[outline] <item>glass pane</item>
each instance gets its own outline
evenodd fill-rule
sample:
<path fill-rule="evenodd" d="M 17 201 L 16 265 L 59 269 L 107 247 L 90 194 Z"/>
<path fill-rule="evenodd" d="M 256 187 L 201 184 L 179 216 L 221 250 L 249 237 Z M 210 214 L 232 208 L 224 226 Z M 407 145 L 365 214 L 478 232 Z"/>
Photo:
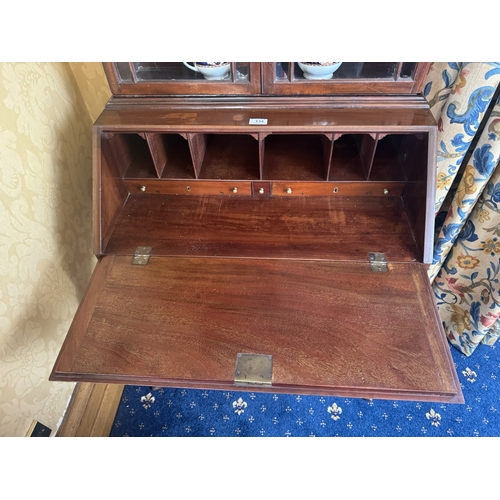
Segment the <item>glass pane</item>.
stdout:
<path fill-rule="evenodd" d="M 232 81 L 231 62 L 225 62 L 134 62 L 133 65 L 135 72 L 137 81 L 172 81 L 176 80 L 189 81 Z M 249 72 L 249 63 L 236 63 L 236 74 L 235 78 L 236 82 L 248 82 L 250 77 Z"/>
<path fill-rule="evenodd" d="M 340 80 L 345 79 L 386 79 L 391 80 L 395 78 L 395 73 L 398 63 L 394 62 L 343 62 L 340 66 L 328 79 Z M 303 70 L 299 67 L 298 63 L 294 63 L 294 79 L 300 80 L 305 79 Z M 319 63 L 312 63 L 313 65 L 318 64 L 319 67 Z"/>
<path fill-rule="evenodd" d="M 250 80 L 250 67 L 249 63 L 243 63 L 239 62 L 237 63 L 236 64 L 236 81 L 239 82 L 249 82 Z"/>
<path fill-rule="evenodd" d="M 191 80 L 204 79 L 202 74 L 194 71 L 185 66 L 182 62 L 137 62 L 133 64 L 135 69 L 137 81 L 148 81 L 171 80 Z"/>
<path fill-rule="evenodd" d="M 401 78 L 411 78 L 413 75 L 416 66 L 416 62 L 407 62 L 403 63 L 402 68 L 400 75 Z"/>
<path fill-rule="evenodd" d="M 287 62 L 277 62 L 276 65 L 276 81 L 288 81 L 290 80 L 289 75 L 289 63 Z"/>

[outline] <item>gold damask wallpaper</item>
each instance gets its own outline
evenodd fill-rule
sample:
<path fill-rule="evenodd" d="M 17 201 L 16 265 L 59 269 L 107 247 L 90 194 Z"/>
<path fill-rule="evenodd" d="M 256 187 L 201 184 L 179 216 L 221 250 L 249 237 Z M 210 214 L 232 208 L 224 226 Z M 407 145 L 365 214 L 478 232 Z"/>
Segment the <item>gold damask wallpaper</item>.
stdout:
<path fill-rule="evenodd" d="M 0 436 L 24 436 L 33 420 L 37 420 L 51 428 L 54 435 L 64 413 L 73 389 L 73 384 L 48 382 L 48 376 L 95 265 L 91 241 L 91 127 L 110 94 L 100 63 L 0 63 Z"/>
<path fill-rule="evenodd" d="M 105 76 L 103 68 L 101 63 L 69 63 L 75 77 L 86 107 L 90 115 L 92 122 L 94 122 L 102 111 L 106 103 L 111 96 L 111 92 Z"/>

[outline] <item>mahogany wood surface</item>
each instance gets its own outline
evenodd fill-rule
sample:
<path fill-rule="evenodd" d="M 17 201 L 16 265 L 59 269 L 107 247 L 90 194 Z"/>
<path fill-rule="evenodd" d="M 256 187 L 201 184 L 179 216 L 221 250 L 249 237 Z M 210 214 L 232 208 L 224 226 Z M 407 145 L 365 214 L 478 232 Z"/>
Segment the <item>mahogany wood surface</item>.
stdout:
<path fill-rule="evenodd" d="M 158 177 L 162 177 L 162 174 L 167 162 L 169 157 L 169 153 L 168 136 L 157 134 L 146 134 L 146 138 L 149 150 L 151 154 L 157 175 Z"/>
<path fill-rule="evenodd" d="M 412 226 L 416 241 L 424 257 L 424 262 L 432 263 L 434 246 L 434 237 L 427 234 L 426 223 L 432 222 L 433 218 L 433 211 L 435 196 L 435 187 L 434 182 L 428 180 L 435 178 L 435 168 L 414 168 L 418 164 L 422 165 L 430 161 L 429 165 L 436 165 L 435 151 L 430 144 L 434 144 L 434 140 L 435 134 L 424 134 L 418 141 L 412 138 L 412 144 L 406 149 L 408 158 L 408 161 L 403 163 L 407 180 L 406 186 L 404 191 L 403 200 L 408 216 Z M 430 159 L 426 157 L 429 153 L 429 147 L 433 153 Z M 426 212 L 432 216 L 428 219 Z M 434 193 L 429 195 L 426 193 Z"/>
<path fill-rule="evenodd" d="M 299 109 L 253 109 L 239 108 L 237 113 L 223 106 L 197 110 L 178 110 L 174 112 L 149 106 L 149 123 L 162 119 L 161 127 L 140 125 L 135 128 L 135 140 L 132 127 L 134 123 L 141 123 L 141 110 L 135 106 L 125 122 L 119 119 L 119 129 L 107 125 L 102 136 L 126 137 L 127 149 L 135 151 L 122 160 L 130 164 L 125 177 L 141 182 L 139 189 L 158 193 L 179 193 L 172 185 L 158 184 L 147 180 L 159 176 L 158 165 L 165 156 L 152 149 L 148 152 L 146 142 L 141 137 L 163 137 L 162 142 L 171 137 L 177 137 L 177 146 L 169 149 L 179 152 L 176 160 L 164 166 L 160 176 L 176 179 L 176 175 L 189 181 L 194 176 L 198 179 L 234 181 L 233 186 L 219 186 L 210 183 L 204 188 L 192 182 L 184 187 L 191 194 L 228 194 L 249 195 L 254 193 L 251 185 L 241 185 L 242 180 L 272 180 L 271 189 L 273 196 L 283 196 L 292 189 L 279 181 L 304 183 L 298 188 L 301 195 L 318 195 L 332 187 L 320 187 L 311 181 L 328 180 L 332 182 L 374 180 L 392 183 L 406 180 L 407 176 L 430 180 L 419 172 L 428 171 L 425 155 L 419 154 L 419 161 L 405 161 L 406 156 L 412 157 L 417 136 L 435 131 L 434 121 L 428 110 L 418 109 Z M 429 208 L 424 187 L 406 196 L 412 209 L 411 232 L 419 241 L 410 240 L 412 245 L 416 243 L 416 260 L 429 263 L 428 236 L 434 222 L 428 217 Z M 271 128 L 239 127 L 246 119 L 241 111 L 268 115 Z M 414 120 L 410 125 L 401 123 L 401 114 L 410 112 Z M 425 207 L 425 224 L 421 223 L 421 207 Z M 382 189 L 394 195 L 393 184 Z M 132 193 L 137 192 L 137 186 L 127 182 Z M 107 113 L 113 115 L 114 111 L 107 111 L 100 118 L 105 122 Z M 113 244 L 104 250 L 105 242 L 102 249 L 107 253 L 115 248 Z M 189 132 L 193 125 L 202 132 Z M 121 220 L 117 225 L 116 235 L 120 234 Z M 183 224 L 184 231 L 191 231 L 191 226 Z M 378 124 L 384 123 L 384 128 L 373 125 L 376 118 Z M 410 145 L 406 150 L 400 147 L 409 141 Z M 117 152 L 117 164 L 124 153 Z M 315 133 L 314 124 L 323 127 Z M 231 248 L 233 242 L 230 238 L 227 248 Z M 412 173 L 409 164 L 418 172 Z M 124 167 L 120 165 L 118 170 L 123 173 Z M 353 118 L 357 123 L 350 128 Z M 372 244 L 376 238 L 367 240 Z M 230 118 L 233 125 L 227 125 Z M 102 130 L 99 124 L 95 130 Z M 296 126 L 299 120 L 302 127 Z M 210 247 L 210 252 L 217 251 Z"/>
<path fill-rule="evenodd" d="M 187 135 L 192 161 L 194 168 L 196 178 L 199 178 L 200 173 L 206 151 L 208 138 L 206 134 L 195 134 L 191 133 Z"/>
<path fill-rule="evenodd" d="M 365 179 L 370 179 L 371 172 L 375 153 L 378 143 L 377 138 L 377 134 L 363 134 L 362 136 L 358 136 L 359 140 L 360 140 L 359 151 Z"/>
<path fill-rule="evenodd" d="M 162 138 L 168 151 L 168 156 L 161 175 L 162 178 L 172 178 L 195 179 L 195 171 L 193 165 L 193 160 L 190 151 L 188 139 L 183 137 L 182 134 L 173 134 L 169 135 L 161 134 L 157 135 Z M 136 172 L 128 171 L 127 177 L 142 177 Z"/>
<path fill-rule="evenodd" d="M 137 246 L 153 246 L 153 255 L 183 255 L 305 259 L 352 260 L 368 262 L 368 252 L 384 252 L 390 262 L 421 260 L 401 198 L 392 196 L 285 196 L 275 196 L 265 199 L 257 199 L 238 194 L 234 196 L 131 194 L 117 221 L 113 235 L 105 249 L 106 254 L 134 254 Z"/>
<path fill-rule="evenodd" d="M 334 133 L 329 133 L 327 134 L 322 134 L 320 137 L 322 147 L 323 163 L 323 176 L 322 174 L 323 179 L 329 179 L 333 147 Z"/>
<path fill-rule="evenodd" d="M 106 104 L 106 110 L 139 109 L 147 107 L 159 109 L 184 109 L 188 106 L 192 111 L 207 108 L 207 98 L 210 102 L 210 105 L 216 107 L 257 109 L 300 108 L 306 109 L 317 108 L 341 109 L 345 108 L 354 109 L 374 109 L 385 110 L 389 109 L 409 110 L 420 109 L 429 111 L 429 104 L 423 95 L 360 95 L 312 95 L 271 96 L 267 95 L 259 96 L 229 96 L 225 95 L 211 96 L 200 96 L 192 95 L 188 96 L 189 103 L 185 102 L 187 97 L 179 96 L 171 96 L 167 94 L 159 96 L 143 96 L 137 95 L 132 97 L 113 95 Z"/>
<path fill-rule="evenodd" d="M 109 437 L 118 407 L 120 403 L 124 385 L 110 384 L 77 383 L 74 390 L 63 419 L 62 423 L 57 432 L 56 437 Z"/>
<path fill-rule="evenodd" d="M 177 180 L 161 179 L 127 179 L 126 183 L 131 194 L 148 194 L 153 193 L 157 194 L 190 195 L 218 195 L 243 196 L 249 196 L 252 192 L 252 182 L 239 180 L 235 181 L 193 180 L 185 180 L 181 181 Z M 237 187 L 237 193 L 233 193 L 234 187 Z"/>
<path fill-rule="evenodd" d="M 418 63 L 417 68 L 413 77 L 414 83 L 411 93 L 417 94 L 422 92 L 427 74 L 429 73 L 432 63 L 428 62 L 424 63 Z"/>
<path fill-rule="evenodd" d="M 273 181 L 271 184 L 271 191 L 273 196 L 284 196 L 288 197 L 301 196 L 327 196 L 331 197 L 333 192 L 335 197 L 352 196 L 374 197 L 401 196 L 404 191 L 406 184 L 405 182 L 383 181 L 385 182 L 364 182 L 334 181 L 326 183 L 319 182 Z M 363 210 L 364 205 L 360 205 L 360 209 Z M 291 193 L 288 192 L 288 188 L 292 189 Z"/>
<path fill-rule="evenodd" d="M 132 266 L 130 256 L 108 256 L 98 264 L 107 268 L 105 281 L 101 281 L 93 308 L 84 304 L 81 325 L 79 312 L 73 327 L 72 341 L 64 345 L 51 376 L 52 380 L 78 380 L 208 388 L 232 388 L 237 353 L 271 354 L 273 358 L 272 392 L 332 394 L 363 397 L 413 399 L 456 402 L 462 399 L 447 344 L 432 304 L 426 272 L 419 263 L 389 264 L 389 273 L 373 273 L 368 263 L 352 263 L 249 259 L 151 257 L 147 266 Z"/>
<path fill-rule="evenodd" d="M 97 152 L 94 146 L 93 179 L 93 216 L 94 238 L 94 253 L 99 256 L 106 245 L 111 235 L 115 221 L 119 213 L 123 206 L 128 195 L 128 190 L 122 178 L 124 169 L 128 160 L 124 163 L 116 160 L 116 156 L 110 146 L 109 141 L 104 140 L 102 144 L 102 148 Z"/>
<path fill-rule="evenodd" d="M 405 180 L 406 178 L 401 159 L 403 152 L 400 151 L 401 145 L 402 135 L 388 135 L 378 134 L 376 142 L 376 147 L 373 153 L 370 174 L 368 178 L 372 180 L 383 180 L 389 178 L 393 180 Z M 426 170 L 422 167 L 425 163 L 414 162 L 415 169 Z"/>
<path fill-rule="evenodd" d="M 409 134 L 344 134 L 340 133 L 306 134 L 297 132 L 288 134 L 281 133 L 237 134 L 204 134 L 186 133 L 189 147 L 183 138 L 184 134 L 136 133 L 113 134 L 113 140 L 108 143 L 115 156 L 115 161 L 127 178 L 149 178 L 153 177 L 180 178 L 193 178 L 193 168 L 197 178 L 220 179 L 275 180 L 279 179 L 298 180 L 404 180 L 411 175 L 410 168 L 425 171 L 427 157 L 421 152 L 426 150 L 421 133 Z M 123 145 L 131 151 L 126 155 L 114 149 Z"/>
<path fill-rule="evenodd" d="M 198 178 L 204 179 L 249 180 L 267 179 L 318 180 L 365 180 L 369 177 L 377 143 L 373 141 L 368 151 L 363 147 L 371 137 L 365 134 L 359 146 L 352 144 L 349 151 L 347 135 L 342 136 L 345 140 L 333 150 L 332 141 L 327 138 L 330 134 L 288 135 L 269 135 L 264 139 L 259 137 L 257 142 L 250 135 L 204 134 L 188 134 L 190 145 L 190 154 L 182 141 L 181 136 L 173 134 L 146 134 L 150 147 L 149 151 L 144 146 L 135 148 L 134 156 L 129 159 L 129 166 L 124 177 L 130 178 L 152 178 L 156 177 L 186 179 L 193 178 L 193 163 Z M 377 180 L 403 180 L 395 149 L 390 155 L 379 148 L 376 158 L 379 164 Z M 163 142 L 164 152 L 167 141 L 172 151 L 167 160 L 165 153 L 160 160 L 158 148 Z M 155 143 L 151 141 L 150 137 L 155 137 Z M 332 157 L 335 165 L 331 168 Z"/>
<path fill-rule="evenodd" d="M 263 187 L 267 196 L 286 196 L 290 197 L 301 196 L 329 196 L 333 193 L 343 196 L 401 196 L 405 190 L 406 182 L 400 181 L 371 181 L 367 182 L 361 181 L 341 181 L 333 180 L 329 182 L 319 181 L 297 181 L 293 180 L 281 181 L 253 181 L 229 180 L 207 180 L 201 179 L 197 180 L 187 179 L 183 180 L 131 178 L 124 181 L 129 190 L 130 194 L 154 194 L 193 195 L 217 195 L 246 196 L 250 194 L 257 195 L 259 187 Z M 294 188 L 290 194 L 287 190 L 288 187 Z M 235 186 L 238 193 L 233 192 Z"/>
<path fill-rule="evenodd" d="M 136 132 L 140 130 L 147 132 L 167 131 L 174 132 L 192 132 L 205 133 L 209 130 L 213 132 L 242 133 L 275 132 L 279 133 L 294 132 L 317 133 L 339 132 L 354 133 L 401 132 L 403 127 L 408 132 L 426 131 L 436 126 L 434 118 L 427 108 L 385 107 L 369 107 L 365 108 L 347 107 L 338 107 L 324 103 L 307 107 L 298 107 L 288 102 L 273 107 L 259 106 L 248 106 L 243 98 L 230 104 L 205 102 L 198 107 L 189 105 L 185 99 L 179 101 L 177 106 L 167 105 L 163 106 L 160 100 L 147 104 L 142 101 L 128 106 L 123 103 L 118 106 L 110 106 L 102 113 L 96 122 L 96 126 L 103 130 Z M 267 125 L 249 125 L 249 118 L 268 118 Z"/>
<path fill-rule="evenodd" d="M 259 145 L 258 141 L 250 135 L 243 134 L 237 135 L 227 135 L 211 134 L 207 136 L 206 150 L 201 168 L 198 178 L 214 179 L 257 180 L 260 178 L 259 169 Z"/>
<path fill-rule="evenodd" d="M 326 180 L 324 148 L 322 146 L 322 135 L 311 134 L 303 135 L 271 134 L 265 138 L 263 179 L 268 179 L 281 180 L 285 179 L 294 180 Z"/>
<path fill-rule="evenodd" d="M 329 174 L 329 180 L 352 181 L 358 181 L 366 179 L 366 173 L 362 156 L 360 152 L 360 146 L 363 136 L 355 134 L 350 134 L 346 135 L 340 134 L 335 134 Z"/>

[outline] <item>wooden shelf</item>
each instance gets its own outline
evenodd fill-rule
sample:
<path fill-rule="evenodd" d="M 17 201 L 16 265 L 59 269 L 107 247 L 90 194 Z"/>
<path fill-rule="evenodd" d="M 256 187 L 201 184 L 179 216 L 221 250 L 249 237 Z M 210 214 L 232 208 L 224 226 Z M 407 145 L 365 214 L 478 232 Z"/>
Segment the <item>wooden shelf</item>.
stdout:
<path fill-rule="evenodd" d="M 326 180 L 326 171 L 329 158 L 327 152 L 325 155 L 323 143 L 328 140 L 323 136 L 318 135 L 284 134 L 274 134 L 266 136 L 264 151 L 264 156 L 263 179 L 270 180 L 294 180 L 305 181 Z M 326 150 L 331 146 L 327 145 Z"/>
<path fill-rule="evenodd" d="M 232 135 L 210 134 L 207 137 L 207 145 L 199 177 L 200 179 L 259 180 L 259 145 L 257 140 L 253 137 L 249 135 Z"/>

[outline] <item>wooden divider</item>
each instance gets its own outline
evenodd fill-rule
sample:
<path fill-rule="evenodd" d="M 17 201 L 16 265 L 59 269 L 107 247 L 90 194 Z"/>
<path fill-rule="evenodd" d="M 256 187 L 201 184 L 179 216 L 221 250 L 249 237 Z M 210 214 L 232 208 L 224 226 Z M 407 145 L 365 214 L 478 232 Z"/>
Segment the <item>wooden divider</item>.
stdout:
<path fill-rule="evenodd" d="M 368 133 L 354 133 L 330 132 L 309 134 L 303 133 L 253 133 L 249 131 L 239 134 L 163 132 L 142 132 L 126 134 L 103 134 L 102 139 L 103 154 L 106 146 L 111 152 L 121 177 L 130 179 L 134 178 L 232 180 L 276 180 L 319 181 L 401 181 L 406 179 L 412 168 L 421 168 L 414 161 L 405 162 L 410 156 L 414 156 L 423 133 L 391 134 L 378 132 Z M 425 163 L 425 158 L 417 154 L 420 163 Z M 251 138 L 256 139 L 257 145 L 253 144 Z"/>

